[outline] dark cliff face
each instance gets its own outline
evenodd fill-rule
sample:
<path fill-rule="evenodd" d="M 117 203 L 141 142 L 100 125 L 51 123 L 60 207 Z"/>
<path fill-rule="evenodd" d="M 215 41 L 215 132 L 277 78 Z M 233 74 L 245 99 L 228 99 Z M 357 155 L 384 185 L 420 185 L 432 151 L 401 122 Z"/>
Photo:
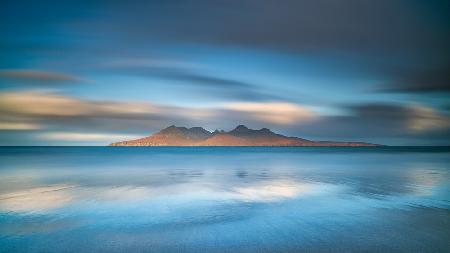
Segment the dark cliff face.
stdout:
<path fill-rule="evenodd" d="M 183 127 L 179 127 L 172 125 L 151 136 L 135 140 L 121 142 L 110 144 L 113 146 L 378 146 L 376 145 L 359 142 L 337 142 L 321 141 L 317 142 L 295 137 L 289 137 L 272 132 L 269 128 L 263 128 L 258 130 L 250 129 L 243 125 L 239 125 L 234 129 L 228 132 L 218 130 L 211 132 L 201 127 L 195 127 L 189 128 Z"/>
<path fill-rule="evenodd" d="M 188 128 L 187 134 L 193 137 L 193 138 L 200 139 L 204 139 L 208 138 L 212 136 L 212 133 L 208 131 L 201 127 L 193 127 L 189 129 Z"/>

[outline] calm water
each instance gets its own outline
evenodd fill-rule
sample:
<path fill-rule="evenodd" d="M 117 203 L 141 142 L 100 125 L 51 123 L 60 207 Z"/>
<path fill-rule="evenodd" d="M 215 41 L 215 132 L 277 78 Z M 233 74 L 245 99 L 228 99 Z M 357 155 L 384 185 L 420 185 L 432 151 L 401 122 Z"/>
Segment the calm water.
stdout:
<path fill-rule="evenodd" d="M 12 148 L 0 148 L 0 252 L 289 252 L 307 251 L 318 252 L 450 252 L 450 148 L 199 148 L 122 148 L 94 147 L 52 148 L 48 147 Z"/>

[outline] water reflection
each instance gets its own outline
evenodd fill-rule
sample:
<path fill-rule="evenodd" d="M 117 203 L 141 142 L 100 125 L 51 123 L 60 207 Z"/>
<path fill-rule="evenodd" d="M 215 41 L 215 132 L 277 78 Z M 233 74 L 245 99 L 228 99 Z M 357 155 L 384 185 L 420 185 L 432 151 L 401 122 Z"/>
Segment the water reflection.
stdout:
<path fill-rule="evenodd" d="M 123 204 L 119 202 L 144 202 L 155 201 L 163 196 L 170 197 L 176 196 L 181 199 L 192 200 L 198 199 L 199 197 L 206 198 L 210 200 L 256 202 L 268 202 L 279 201 L 312 195 L 318 195 L 336 187 L 331 185 L 296 182 L 291 180 L 267 180 L 252 184 L 229 185 L 213 183 L 208 184 L 204 183 L 179 184 L 153 187 L 149 186 L 135 186 L 131 185 L 111 187 L 98 187 L 74 185 L 50 185 L 9 192 L 0 194 L 0 210 L 7 212 L 43 212 L 63 207 L 70 204 L 81 204 L 76 202 L 96 201 L 99 205 L 102 202 L 118 202 L 115 204 Z"/>
<path fill-rule="evenodd" d="M 70 202 L 73 198 L 73 196 L 65 190 L 75 187 L 70 185 L 51 185 L 49 186 L 39 187 L 22 190 L 1 194 L 0 195 L 0 210 L 4 211 L 21 212 L 36 212 L 56 208 L 61 207 Z"/>
<path fill-rule="evenodd" d="M 450 229 L 449 201 L 450 197 L 449 152 L 404 152 L 348 151 L 320 149 L 176 149 L 46 148 L 17 149 L 13 151 L 2 149 L 0 155 L 2 162 L 0 169 L 0 248 L 8 252 L 114 251 L 191 252 L 205 251 L 209 252 L 312 251 L 338 252 L 343 251 L 445 251 L 450 248 L 447 240 Z M 59 246 L 53 244 L 57 239 Z"/>

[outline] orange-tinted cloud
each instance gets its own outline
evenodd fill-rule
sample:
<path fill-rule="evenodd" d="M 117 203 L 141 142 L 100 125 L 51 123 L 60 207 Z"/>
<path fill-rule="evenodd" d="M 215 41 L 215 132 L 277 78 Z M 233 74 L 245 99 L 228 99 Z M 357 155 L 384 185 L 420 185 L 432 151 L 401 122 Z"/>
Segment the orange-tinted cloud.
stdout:
<path fill-rule="evenodd" d="M 249 102 L 244 102 L 240 103 L 230 103 L 225 105 L 225 108 L 244 113 L 248 113 L 249 117 L 265 122 L 270 123 L 284 125 L 288 125 L 302 121 L 308 121 L 314 118 L 315 114 L 314 112 L 306 107 L 297 104 L 284 102 L 263 102 L 259 103 Z"/>

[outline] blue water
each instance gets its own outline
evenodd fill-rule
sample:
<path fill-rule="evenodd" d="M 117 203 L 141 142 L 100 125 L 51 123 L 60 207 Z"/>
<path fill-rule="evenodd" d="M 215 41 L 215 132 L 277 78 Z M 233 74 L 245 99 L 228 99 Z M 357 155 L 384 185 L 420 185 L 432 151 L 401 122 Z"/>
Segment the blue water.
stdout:
<path fill-rule="evenodd" d="M 306 252 L 450 252 L 450 148 L 439 148 L 382 147 L 378 148 L 268 148 L 186 147 L 182 148 L 70 147 L 1 147 L 0 152 L 0 252 Z"/>

